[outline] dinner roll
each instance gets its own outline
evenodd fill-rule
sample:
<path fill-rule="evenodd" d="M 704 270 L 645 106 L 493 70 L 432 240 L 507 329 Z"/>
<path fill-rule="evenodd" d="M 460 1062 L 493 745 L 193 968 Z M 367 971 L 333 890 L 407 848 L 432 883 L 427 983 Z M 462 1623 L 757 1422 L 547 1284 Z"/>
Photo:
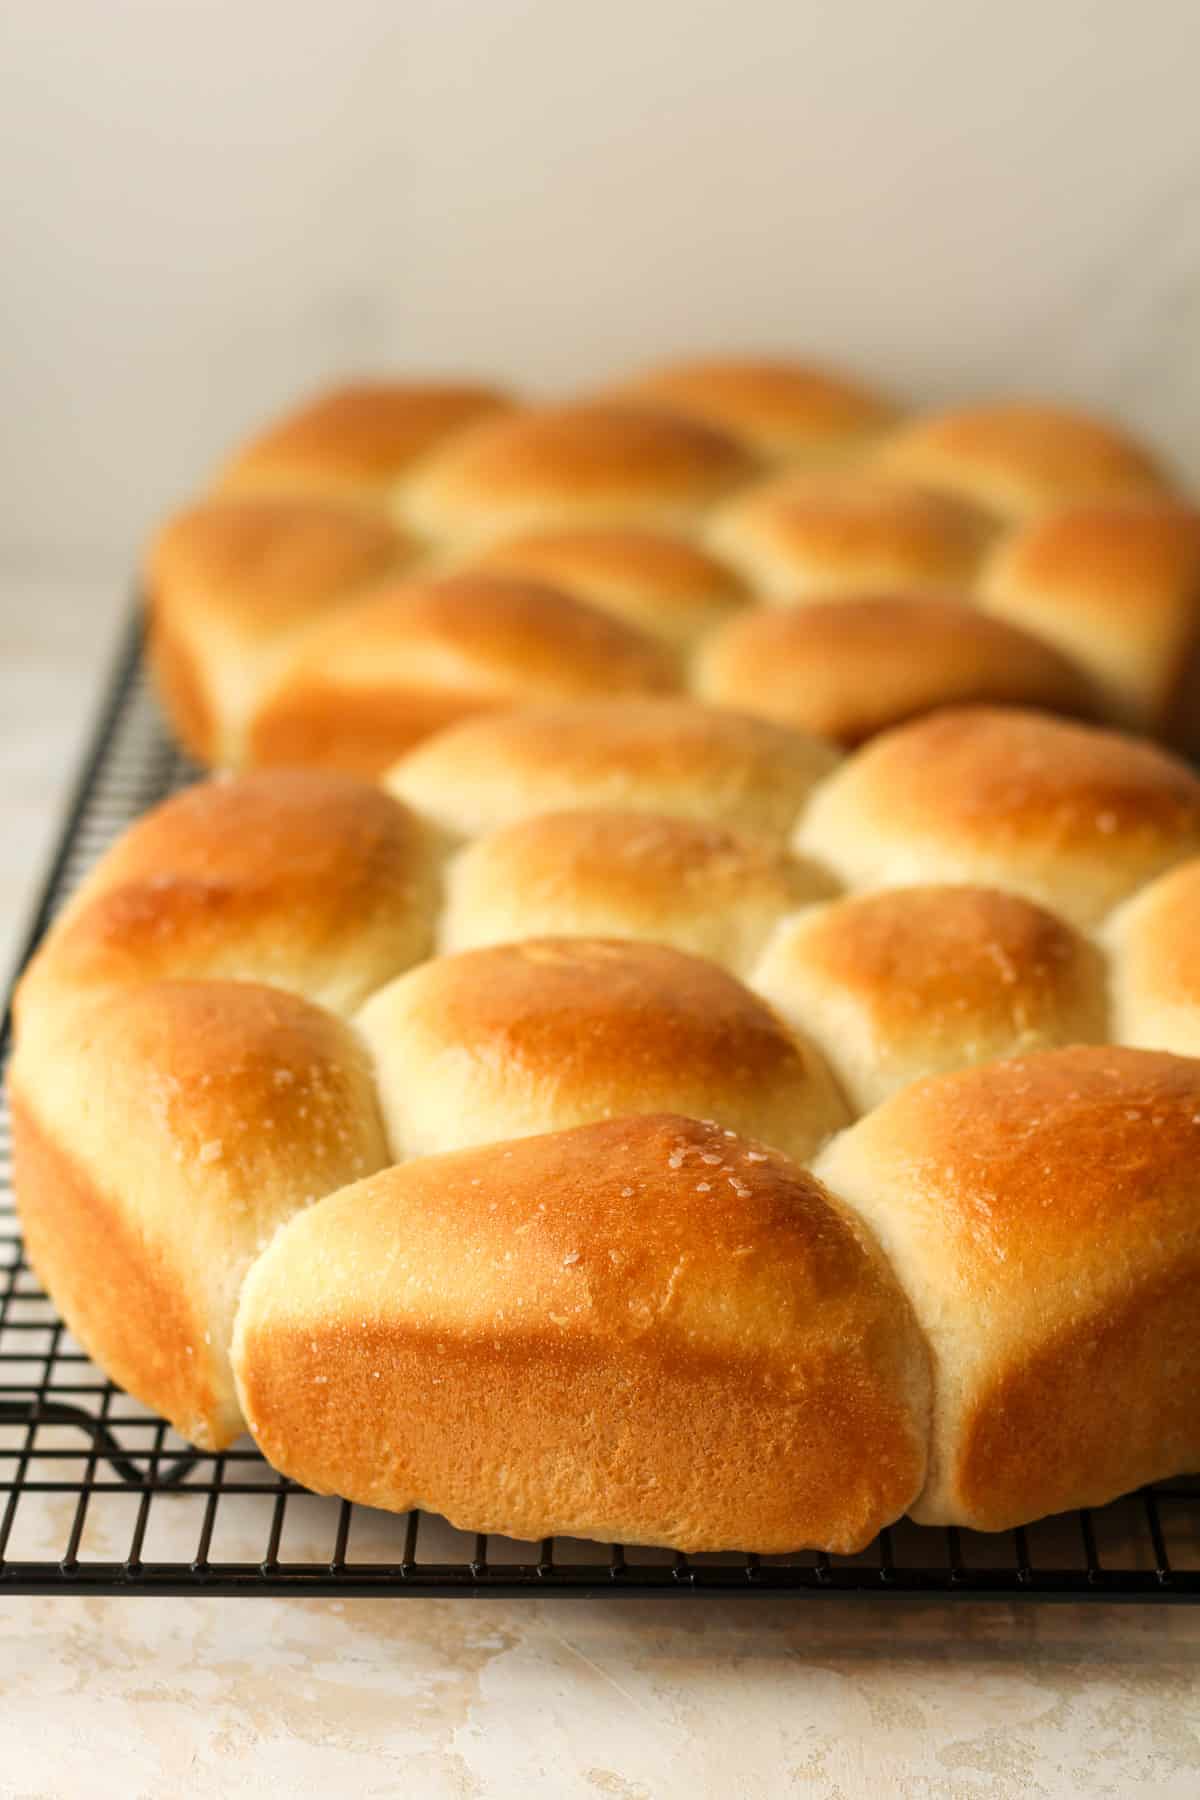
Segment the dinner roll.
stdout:
<path fill-rule="evenodd" d="M 11 1088 L 19 1211 L 29 1257 L 76 1337 L 113 1379 L 200 1446 L 220 1449 L 243 1429 L 228 1360 L 234 1313 L 245 1269 L 286 1219 L 324 1193 L 384 1166 L 387 1154 L 367 1061 L 347 1026 L 296 996 L 246 982 L 162 982 L 118 988 L 86 1004 L 40 1010 L 32 1030 L 27 1019 L 12 1067 Z"/>
<path fill-rule="evenodd" d="M 882 432 L 895 419 L 895 408 L 883 395 L 844 375 L 822 367 L 785 358 L 712 356 L 676 360 L 644 372 L 612 389 L 613 397 L 643 402 L 720 429 L 742 440 L 764 459 L 786 462 L 825 462 L 847 457 Z"/>
<path fill-rule="evenodd" d="M 654 941 L 707 958 L 744 975 L 778 919 L 804 902 L 829 895 L 833 884 L 814 864 L 795 860 L 774 846 L 704 822 L 648 813 L 586 809 L 537 815 L 505 826 L 462 849 L 449 865 L 440 940 L 442 950 L 456 951 L 541 935 L 602 936 Z"/>
<path fill-rule="evenodd" d="M 218 476 L 218 486 L 225 492 L 328 494 L 384 507 L 394 505 L 400 485 L 425 456 L 467 426 L 510 406 L 508 398 L 493 387 L 465 382 L 364 381 L 337 386 L 313 396 L 257 434 L 231 457 Z"/>
<path fill-rule="evenodd" d="M 579 807 L 648 811 L 724 825 L 743 833 L 782 842 L 815 784 L 837 765 L 834 748 L 764 721 L 681 699 L 644 699 L 532 708 L 465 722 L 412 752 L 388 772 L 385 785 L 454 837 L 471 837 L 537 813 Z"/>
<path fill-rule="evenodd" d="M 1105 971 L 1098 949 L 1061 919 L 1017 895 L 981 887 L 945 885 L 883 890 L 808 908 L 780 923 L 749 981 L 783 1017 L 811 1034 L 821 1047 L 854 1109 L 865 1112 L 917 1077 L 1061 1044 L 1102 1040 L 1106 1034 Z"/>
<path fill-rule="evenodd" d="M 983 602 L 992 613 L 1030 629 L 1073 656 L 1092 677 L 1107 717 L 1124 726 L 1162 736 L 1195 753 L 1200 753 L 1200 509 L 1167 498 L 1114 501 L 1068 508 L 1019 528 L 1001 543 L 983 574 Z"/>
<path fill-rule="evenodd" d="M 427 464 L 409 489 L 404 515 L 417 531 L 433 539 L 477 542 L 538 528 L 624 522 L 669 527 L 690 525 L 719 498 L 755 473 L 757 463 L 734 440 L 711 428 L 654 411 L 599 403 L 579 403 L 518 414 L 475 426 Z"/>
<path fill-rule="evenodd" d="M 715 1119 L 803 1160 L 849 1116 L 819 1055 L 784 1025 L 761 999 L 716 965 L 657 944 L 561 937 L 534 939 L 437 958 L 392 982 L 368 1001 L 356 1021 L 374 1056 L 390 1141 L 396 1159 L 547 1131 L 614 1116 L 669 1110 Z"/>
<path fill-rule="evenodd" d="M 928 488 L 965 499 L 1000 519 L 1024 519 L 1073 502 L 1152 493 L 1168 487 L 1167 476 L 1151 453 L 1120 428 L 1076 410 L 1038 402 L 1007 400 L 939 411 L 900 425 L 873 453 L 878 468 Z"/>
<path fill-rule="evenodd" d="M 670 690 L 678 680 L 672 657 L 649 637 L 552 587 L 479 572 L 410 581 L 380 591 L 308 633 L 254 709 L 247 734 L 247 760 L 253 764 L 304 763 L 374 776 L 419 741 L 474 713 L 531 702 Z"/>
<path fill-rule="evenodd" d="M 928 1482 L 912 1513 L 917 1520 L 998 1531 L 1068 1508 L 1099 1504 L 1147 1482 L 1200 1466 L 1200 1322 L 1195 1301 L 1200 1275 L 1200 1061 L 1108 1046 L 1075 1046 L 910 1084 L 836 1140 L 817 1162 L 817 1173 L 874 1230 L 913 1305 L 934 1356 L 934 1397 Z"/>
<path fill-rule="evenodd" d="M 1088 928 L 1139 885 L 1200 849 L 1200 780 L 1182 761 L 1142 740 L 1017 709 L 979 708 L 948 709 L 884 734 L 856 754 L 815 793 L 796 834 L 797 847 L 831 866 L 850 886 L 871 887 L 969 881 L 1012 890 L 1049 906 L 1077 926 Z"/>
<path fill-rule="evenodd" d="M 1115 1034 L 1120 1041 L 1149 1049 L 1168 1050 L 1200 1058 L 1200 858 L 1176 867 L 1126 902 L 1110 919 L 1104 935 L 1112 953 Z"/>
<path fill-rule="evenodd" d="M 245 1284 L 233 1351 L 242 1401 L 255 1438 L 272 1463 L 305 1486 L 390 1510 L 436 1509 L 461 1528 L 534 1540 L 564 1534 L 696 1550 L 858 1550 L 911 1503 L 923 1481 L 929 1390 L 927 1357 L 909 1307 L 869 1235 L 810 1175 L 752 1144 L 689 1118 L 621 1119 L 396 1167 L 328 1198 L 278 1235 Z"/>
<path fill-rule="evenodd" d="M 980 701 L 1011 702 L 1079 714 L 1091 710 L 1091 693 L 1086 679 L 1065 656 L 1031 634 L 948 599 L 926 596 L 878 596 L 811 604 L 797 609 L 755 608 L 737 615 L 708 639 L 697 655 L 694 686 L 701 696 L 852 747 L 888 727 L 942 705 Z"/>
<path fill-rule="evenodd" d="M 173 727 L 190 752 L 204 763 L 231 763 L 239 758 L 246 720 L 262 687 L 278 672 L 307 626 L 340 608 L 395 571 L 412 553 L 412 544 L 386 520 L 325 500 L 241 497 L 204 501 L 169 519 L 150 546 L 144 568 L 151 664 Z"/>
<path fill-rule="evenodd" d="M 856 467 L 834 473 L 783 475 L 747 488 L 715 512 L 707 535 L 711 547 L 742 573 L 763 600 L 773 604 L 799 604 L 815 598 L 858 597 L 861 593 L 946 590 L 956 594 L 973 582 L 992 532 L 982 515 L 964 502 Z"/>
<path fill-rule="evenodd" d="M 433 837 L 405 806 L 371 785 L 318 771 L 275 770 L 196 785 L 170 798 L 135 823 L 103 858 L 41 947 L 22 982 L 19 1007 L 46 1005 L 50 996 L 167 978 L 197 977 L 259 980 L 291 990 L 338 1013 L 350 1013 L 376 988 L 429 953 L 438 888 Z"/>
<path fill-rule="evenodd" d="M 555 529 L 528 532 L 486 548 L 474 560 L 474 566 L 557 585 L 578 597 L 681 649 L 727 616 L 749 597 L 740 577 L 714 557 L 668 532 L 614 526 Z"/>

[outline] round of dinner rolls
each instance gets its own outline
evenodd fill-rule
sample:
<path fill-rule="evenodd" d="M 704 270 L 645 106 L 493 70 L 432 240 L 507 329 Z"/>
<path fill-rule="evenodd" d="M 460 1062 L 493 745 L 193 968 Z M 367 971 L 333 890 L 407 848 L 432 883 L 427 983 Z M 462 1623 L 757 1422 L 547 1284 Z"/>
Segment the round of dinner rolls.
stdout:
<path fill-rule="evenodd" d="M 412 543 L 390 522 L 337 502 L 312 498 L 238 497 L 203 501 L 170 519 L 151 543 L 144 565 L 150 663 L 177 732 L 193 755 L 206 764 L 233 763 L 240 757 L 246 721 L 259 696 L 310 624 L 355 599 L 403 566 L 413 553 Z"/>
<path fill-rule="evenodd" d="M 920 1521 L 999 1531 L 1066 1508 L 1100 1504 L 1143 1483 L 1191 1470 L 1200 1465 L 1200 1376 L 1196 1298 L 1200 1274 L 1200 1060 L 1107 1046 L 1076 1046 L 912 1083 L 840 1136 L 817 1161 L 816 1173 L 874 1231 L 913 1306 L 933 1354 L 934 1389 L 928 1482 L 912 1513 Z"/>
<path fill-rule="evenodd" d="M 988 611 L 1031 630 L 1072 656 L 1090 673 L 1106 717 L 1123 726 L 1161 736 L 1194 754 L 1200 753 L 1200 508 L 1164 498 L 1108 501 L 1062 509 L 1013 531 L 999 546 L 984 571 L 982 596 Z"/>
<path fill-rule="evenodd" d="M 873 460 L 878 468 L 927 488 L 964 499 L 999 519 L 1024 519 L 1073 502 L 1149 494 L 1167 488 L 1167 476 L 1149 451 L 1118 427 L 1079 411 L 1043 403 L 1010 400 L 943 410 L 903 423 L 877 446 Z"/>
<path fill-rule="evenodd" d="M 802 1028 L 819 1044 L 854 1110 L 864 1113 L 916 1078 L 1070 1042 L 1100 1042 L 1108 1033 L 1104 965 L 1098 949 L 1063 920 L 1018 895 L 967 884 L 879 890 L 807 908 L 780 923 L 749 979 L 782 1016 Z"/>
<path fill-rule="evenodd" d="M 56 994 L 66 999 L 132 983 L 181 978 L 252 979 L 289 989 L 340 1014 L 350 1013 L 374 990 L 430 952 L 439 884 L 432 834 L 400 803 L 375 786 L 318 771 L 280 769 L 197 784 L 168 799 L 136 822 L 104 856 L 41 946 L 20 985 L 19 1011 L 37 1011 Z"/>
<path fill-rule="evenodd" d="M 909 886 L 934 882 L 970 882 L 1012 890 L 1050 907 L 1081 928 L 1091 927 L 1129 893 L 1172 865 L 1200 852 L 1200 777 L 1168 752 L 1123 734 L 1017 709 L 979 708 L 947 709 L 885 733 L 860 750 L 816 790 L 795 834 L 796 847 L 825 863 L 851 887 Z"/>
<path fill-rule="evenodd" d="M 85 1006 L 42 1007 L 34 1030 L 23 1028 L 10 1078 L 19 1213 L 29 1258 L 76 1337 L 116 1382 L 168 1419 L 187 1440 L 211 1449 L 223 1447 L 243 1429 L 228 1361 L 234 1313 L 244 1273 L 284 1220 L 322 1194 L 384 1166 L 388 1156 L 367 1058 L 347 1025 L 292 994 L 245 982 L 147 982 L 107 991 Z"/>
<path fill-rule="evenodd" d="M 465 427 L 507 408 L 510 403 L 497 389 L 477 383 L 392 380 L 355 382 L 322 391 L 269 425 L 234 453 L 217 477 L 221 491 L 243 493 L 325 494 L 383 507 L 394 506 L 400 485 L 425 456 Z"/>
<path fill-rule="evenodd" d="M 758 464 L 735 440 L 712 428 L 652 410 L 594 402 L 545 408 L 487 421 L 465 433 L 425 465 L 407 491 L 405 517 L 418 532 L 434 540 L 480 542 L 537 528 L 620 523 L 673 527 L 691 525 L 722 496 L 755 474 Z"/>
<path fill-rule="evenodd" d="M 666 1110 L 717 1120 L 803 1160 L 849 1117 L 820 1055 L 734 977 L 706 960 L 653 943 L 561 937 L 533 939 L 441 957 L 413 969 L 371 997 L 357 1017 L 358 1028 L 373 1054 L 392 1151 L 397 1159 L 554 1130 L 610 1117 Z"/>
<path fill-rule="evenodd" d="M 555 585 L 679 649 L 688 645 L 746 601 L 744 583 L 729 567 L 677 535 L 642 528 L 593 526 L 530 531 L 487 547 L 473 559 L 472 566 Z"/>
<path fill-rule="evenodd" d="M 908 1306 L 867 1231 L 806 1172 L 732 1134 L 685 1117 L 620 1119 L 406 1164 L 335 1193 L 279 1234 L 246 1281 L 233 1354 L 241 1399 L 255 1439 L 273 1464 L 306 1486 L 390 1509 L 437 1509 L 462 1528 L 529 1538 L 566 1533 L 697 1550 L 858 1550 L 914 1500 L 923 1480 L 929 1391 L 926 1353 Z"/>
<path fill-rule="evenodd" d="M 785 605 L 860 593 L 947 590 L 957 593 L 973 581 L 993 531 L 979 511 L 958 499 L 857 467 L 843 471 L 779 475 L 742 491 L 714 513 L 706 536 L 711 547 L 741 573 L 762 601 Z"/>
<path fill-rule="evenodd" d="M 522 703 L 668 691 L 679 683 L 673 660 L 659 644 L 612 617 L 545 585 L 481 571 L 406 581 L 381 590 L 308 632 L 255 706 L 246 733 L 245 759 L 253 765 L 303 763 L 368 776 L 379 773 L 415 744 L 472 714 Z"/>
<path fill-rule="evenodd" d="M 586 807 L 657 813 L 709 822 L 781 844 L 815 785 L 837 765 L 838 755 L 831 745 L 758 719 L 680 698 L 581 702 L 574 705 L 532 707 L 470 720 L 418 747 L 386 773 L 386 786 L 452 837 L 470 838 L 540 812 Z"/>
<path fill-rule="evenodd" d="M 1112 954 L 1115 1037 L 1128 1044 L 1200 1057 L 1200 859 L 1194 859 L 1168 872 L 1125 903 L 1109 920 L 1104 935 Z"/>
<path fill-rule="evenodd" d="M 866 385 L 826 368 L 785 358 L 712 356 L 677 360 L 649 369 L 609 391 L 614 397 L 631 399 L 719 428 L 744 441 L 764 459 L 786 462 L 821 462 L 846 459 L 881 433 L 896 418 L 894 405 Z"/>
<path fill-rule="evenodd" d="M 1036 636 L 949 598 L 884 594 L 847 604 L 844 599 L 785 610 L 763 607 L 742 612 L 708 638 L 695 659 L 694 687 L 702 699 L 732 706 L 851 747 L 892 726 L 940 706 L 978 702 L 1005 702 L 1085 715 L 1093 709 L 1089 683 L 1069 659 Z"/>
<path fill-rule="evenodd" d="M 833 885 L 822 870 L 770 844 L 700 821 L 642 812 L 585 808 L 535 815 L 504 826 L 460 850 L 448 867 L 439 945 L 446 953 L 545 935 L 598 936 L 657 942 L 706 958 L 740 975 L 746 974 L 776 922 L 795 908 L 830 893 Z"/>

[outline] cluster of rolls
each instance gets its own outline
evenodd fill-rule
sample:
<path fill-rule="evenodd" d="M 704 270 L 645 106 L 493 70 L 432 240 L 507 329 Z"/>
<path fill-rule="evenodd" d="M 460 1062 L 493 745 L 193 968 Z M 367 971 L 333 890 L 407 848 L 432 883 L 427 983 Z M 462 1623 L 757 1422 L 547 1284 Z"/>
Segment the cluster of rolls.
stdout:
<path fill-rule="evenodd" d="M 724 358 L 675 364 L 558 404 L 520 404 L 491 387 L 446 383 L 371 382 L 323 394 L 252 439 L 221 470 L 211 493 L 166 523 L 149 548 L 144 571 L 152 659 L 175 727 L 197 760 L 213 766 L 316 765 L 373 777 L 423 739 L 472 714 L 520 705 L 679 693 L 820 736 L 845 748 L 940 705 L 1023 704 L 1143 732 L 1186 750 L 1200 750 L 1200 514 L 1148 451 L 1118 429 L 1062 407 L 1008 401 L 903 418 L 885 396 L 832 372 L 795 362 Z"/>
<path fill-rule="evenodd" d="M 652 681 L 614 698 L 553 693 L 537 705 L 480 711 L 413 745 L 378 783 L 332 769 L 259 769 L 191 786 L 131 827 L 72 899 L 22 980 L 11 1082 L 19 1202 L 29 1254 L 75 1334 L 108 1372 L 200 1446 L 222 1447 L 247 1427 L 270 1462 L 305 1485 L 379 1507 L 441 1511 L 461 1527 L 531 1538 L 568 1534 L 696 1549 L 856 1551 L 898 1515 L 999 1530 L 1200 1464 L 1200 779 L 1170 751 L 1114 730 L 1005 706 L 950 707 L 891 729 L 848 755 L 785 724 L 656 690 Z M 581 606 L 556 594 L 567 632 L 647 670 Z M 453 584 L 370 602 L 435 624 Z M 228 724 L 240 650 L 210 660 Z M 425 512 L 467 484 L 426 476 Z M 448 640 L 421 667 L 445 668 Z"/>

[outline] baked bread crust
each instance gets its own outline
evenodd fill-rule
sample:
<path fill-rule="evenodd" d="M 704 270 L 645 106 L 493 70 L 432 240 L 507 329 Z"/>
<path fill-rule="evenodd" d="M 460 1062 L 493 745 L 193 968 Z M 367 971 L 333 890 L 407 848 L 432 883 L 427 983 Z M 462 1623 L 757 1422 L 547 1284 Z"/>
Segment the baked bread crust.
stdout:
<path fill-rule="evenodd" d="M 1035 401 L 1007 400 L 934 412 L 904 423 L 879 444 L 874 459 L 881 469 L 934 490 L 961 497 L 1000 519 L 1023 519 L 1075 502 L 1163 492 L 1170 485 L 1165 471 L 1150 452 L 1117 426 L 1078 410 Z"/>
<path fill-rule="evenodd" d="M 781 357 L 753 356 L 710 356 L 675 360 L 649 369 L 608 391 L 608 397 L 650 405 L 731 433 L 764 459 L 792 463 L 819 463 L 841 460 L 861 450 L 895 420 L 896 408 L 887 398 L 862 382 L 828 368 Z"/>
<path fill-rule="evenodd" d="M 398 1159 L 562 1129 L 600 1119 L 667 1110 L 720 1121 L 803 1161 L 850 1116 L 818 1051 L 779 1019 L 764 1001 L 716 964 L 655 944 L 579 937 L 534 939 L 432 959 L 374 994 L 356 1020 L 372 1052 L 393 1153 Z"/>
<path fill-rule="evenodd" d="M 464 382 L 358 381 L 323 390 L 276 420 L 234 453 L 217 477 L 221 492 L 328 495 L 386 508 L 393 507 L 402 484 L 424 458 L 463 429 L 511 406 L 509 398 L 493 386 Z"/>
<path fill-rule="evenodd" d="M 707 639 L 694 663 L 693 686 L 702 699 L 759 715 L 851 748 L 898 724 L 944 706 L 984 703 L 1023 705 L 1086 717 L 1095 712 L 1090 684 L 1078 667 L 1042 639 L 947 597 L 923 595 L 867 595 L 787 609 L 755 608 L 741 612 Z"/>
<path fill-rule="evenodd" d="M 1005 887 L 1051 907 L 1074 924 L 1088 929 L 1131 892 L 1168 867 L 1200 851 L 1200 778 L 1180 760 L 1142 740 L 1021 710 L 981 707 L 945 710 L 883 734 L 847 762 L 814 796 L 795 835 L 798 848 L 823 857 L 849 886 L 908 886 L 931 881 L 963 881 Z"/>
<path fill-rule="evenodd" d="M 1035 632 L 1074 658 L 1090 674 L 1106 718 L 1126 728 L 1159 735 L 1193 754 L 1200 752 L 1200 509 L 1166 497 L 1117 501 L 1065 508 L 1013 532 L 999 544 L 982 574 L 982 601 L 990 612 Z"/>
<path fill-rule="evenodd" d="M 706 541 L 739 571 L 762 601 L 780 606 L 873 592 L 944 591 L 959 594 L 974 581 L 995 527 L 968 502 L 856 465 L 844 470 L 779 474 L 738 494 L 717 510 L 709 524 Z"/>
<path fill-rule="evenodd" d="M 526 1537 L 571 1533 L 699 1550 L 735 1547 L 775 1552 L 810 1544 L 852 1553 L 913 1500 L 923 1476 L 928 1367 L 909 1309 L 866 1231 L 806 1173 L 749 1142 L 689 1118 L 623 1119 L 404 1165 L 330 1197 L 278 1236 L 245 1284 L 233 1351 L 243 1408 L 268 1459 L 306 1485 L 386 1508 L 432 1507 L 464 1527 Z"/>
<path fill-rule="evenodd" d="M 832 746 L 756 718 L 683 698 L 591 701 L 570 706 L 526 708 L 460 725 L 410 753 L 385 774 L 385 786 L 453 838 L 471 837 L 540 812 L 585 806 L 654 812 L 718 824 L 781 844 L 812 791 L 840 760 Z"/>
<path fill-rule="evenodd" d="M 29 1259 L 82 1345 L 120 1384 L 200 1446 L 220 1449 L 244 1429 L 228 1363 L 233 1319 L 242 1278 L 282 1222 L 331 1188 L 385 1166 L 388 1157 L 369 1065 L 350 1028 L 329 1014 L 281 990 L 242 982 L 157 982 L 129 986 L 25 1020 L 10 1075 L 18 1206 Z"/>
<path fill-rule="evenodd" d="M 663 693 L 679 686 L 675 663 L 663 647 L 632 627 L 545 584 L 484 572 L 466 572 L 387 586 L 309 630 L 263 694 L 247 724 L 247 760 L 259 765 L 304 763 L 373 777 L 425 738 L 471 715 L 524 703 L 580 700 L 624 693 Z"/>
<path fill-rule="evenodd" d="M 928 1482 L 912 1513 L 920 1521 L 998 1531 L 1059 1510 L 1105 1502 L 1132 1487 L 1195 1467 L 1200 1459 L 1200 1361 L 1196 1356 L 1196 1284 L 1200 1274 L 1200 1061 L 1108 1046 L 1078 1046 L 921 1081 L 907 1087 L 838 1138 L 816 1162 L 816 1173 L 874 1229 L 922 1325 L 933 1354 L 934 1395 Z"/>

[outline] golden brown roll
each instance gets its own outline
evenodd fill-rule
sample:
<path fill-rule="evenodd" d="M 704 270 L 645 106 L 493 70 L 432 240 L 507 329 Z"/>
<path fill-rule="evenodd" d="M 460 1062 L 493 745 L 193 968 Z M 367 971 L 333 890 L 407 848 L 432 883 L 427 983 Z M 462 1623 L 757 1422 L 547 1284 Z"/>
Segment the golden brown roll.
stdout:
<path fill-rule="evenodd" d="M 280 1233 L 249 1276 L 238 1315 L 234 1354 L 242 1403 L 258 1443 L 272 1463 L 306 1486 L 382 1508 L 439 1510 L 461 1528 L 531 1539 L 566 1534 L 698 1550 L 858 1550 L 910 1504 L 923 1482 L 928 1363 L 909 1308 L 867 1232 L 802 1169 L 708 1124 L 665 1117 L 624 1119 L 408 1164 L 336 1193 Z"/>
<path fill-rule="evenodd" d="M 1200 1061 L 1108 1046 L 1076 1046 L 914 1083 L 838 1138 L 816 1164 L 820 1179 L 858 1211 L 881 1242 L 925 1332 L 933 1355 L 934 1387 L 929 1477 L 912 1515 L 920 1521 L 999 1531 L 1068 1508 L 1099 1504 L 1149 1481 L 1195 1469 L 1200 1461 L 1200 1206 Z"/>
<path fill-rule="evenodd" d="M 943 410 L 902 424 L 873 452 L 876 466 L 898 477 L 967 500 L 999 519 L 1024 519 L 1075 502 L 1154 493 L 1169 486 L 1167 475 L 1150 452 L 1117 426 L 1070 408 L 1038 402 L 1009 400 Z"/>
<path fill-rule="evenodd" d="M 606 807 L 707 821 L 781 843 L 815 784 L 838 764 L 834 747 L 763 721 L 683 699 L 645 699 L 530 708 L 468 721 L 409 754 L 388 772 L 385 785 L 453 837 L 468 838 L 538 813 L 583 807 Z"/>
<path fill-rule="evenodd" d="M 652 943 L 563 937 L 535 939 L 433 959 L 374 994 L 356 1018 L 374 1057 L 390 1143 L 397 1159 L 560 1129 L 609 1117 L 669 1110 L 719 1120 L 802 1160 L 849 1117 L 820 1056 L 733 976 L 707 961 Z"/>
<path fill-rule="evenodd" d="M 618 526 L 534 530 L 486 548 L 472 560 L 472 566 L 559 586 L 577 597 L 678 648 L 685 647 L 744 603 L 749 596 L 742 580 L 717 559 L 679 537 L 660 531 Z"/>
<path fill-rule="evenodd" d="M 736 441 L 709 427 L 646 409 L 580 402 L 487 421 L 465 433 L 423 468 L 406 495 L 405 517 L 421 535 L 435 540 L 477 543 L 540 528 L 629 523 L 670 528 L 691 525 L 721 497 L 756 473 L 757 463 Z"/>
<path fill-rule="evenodd" d="M 1086 930 L 1141 884 L 1200 850 L 1200 778 L 1171 754 L 1137 738 L 1020 709 L 951 708 L 885 733 L 852 757 L 815 793 L 796 834 L 797 848 L 827 864 L 852 887 L 908 886 L 933 882 L 972 882 L 1022 893 Z"/>
<path fill-rule="evenodd" d="M 776 476 L 737 495 L 714 513 L 707 535 L 711 547 L 741 572 L 764 601 L 791 606 L 817 598 L 855 597 L 864 592 L 946 591 L 957 594 L 973 582 L 994 530 L 980 513 L 964 502 L 860 467 L 842 472 Z"/>
<path fill-rule="evenodd" d="M 703 822 L 650 813 L 585 808 L 537 815 L 500 828 L 461 850 L 447 868 L 445 905 L 440 927 L 440 948 L 452 952 L 544 935 L 601 936 L 658 942 L 708 959 L 744 976 L 779 918 L 806 902 L 825 897 L 833 890 L 828 876 L 809 862 L 800 862 L 773 845 Z"/>
<path fill-rule="evenodd" d="M 307 633 L 253 710 L 246 737 L 246 759 L 253 764 L 310 764 L 368 776 L 379 773 L 415 744 L 470 715 L 522 703 L 668 691 L 678 685 L 676 666 L 666 650 L 647 636 L 554 588 L 500 575 L 465 573 L 405 582 L 380 591 Z"/>
<path fill-rule="evenodd" d="M 387 508 L 395 505 L 401 484 L 422 459 L 467 426 L 510 407 L 509 398 L 491 386 L 461 382 L 363 381 L 334 387 L 314 395 L 257 434 L 234 454 L 217 477 L 221 491 L 242 493 L 325 494 Z"/>
<path fill-rule="evenodd" d="M 859 451 L 895 420 L 896 409 L 890 401 L 861 382 L 827 368 L 786 358 L 713 356 L 678 360 L 650 369 L 610 390 L 613 399 L 645 403 L 729 432 L 770 461 L 818 463 L 843 459 Z"/>
<path fill-rule="evenodd" d="M 405 806 L 372 785 L 312 770 L 275 770 L 195 785 L 168 799 L 127 830 L 93 872 L 44 942 L 20 985 L 20 1012 L 108 987 L 174 978 L 252 979 L 289 989 L 338 1013 L 350 1013 L 376 988 L 430 952 L 439 889 L 433 837 Z"/>
<path fill-rule="evenodd" d="M 1165 498 L 1121 500 L 1072 507 L 1032 521 L 1002 541 L 983 573 L 982 601 L 991 613 L 1034 631 L 1072 656 L 1091 675 L 1107 718 L 1120 725 L 1163 737 L 1194 753 L 1200 753 L 1200 509 Z"/>
<path fill-rule="evenodd" d="M 1107 1031 L 1104 963 L 1096 947 L 1057 916 L 1017 895 L 982 887 L 947 885 L 883 890 L 808 908 L 780 923 L 749 980 L 783 1017 L 816 1039 L 855 1111 L 867 1111 L 916 1078 L 1067 1043 L 1102 1041 Z"/>
<path fill-rule="evenodd" d="M 244 1273 L 284 1221 L 315 1198 L 383 1166 L 388 1158 L 368 1065 L 349 1027 L 294 995 L 248 983 L 164 982 L 122 987 L 86 1003 L 42 1008 L 24 1023 L 10 1078 L 18 1201 L 28 1255 L 75 1335 L 112 1378 L 201 1447 L 221 1448 L 243 1429 L 228 1360 L 234 1313 Z"/>
<path fill-rule="evenodd" d="M 341 608 L 396 571 L 413 555 L 413 544 L 386 520 L 325 499 L 240 498 L 202 501 L 170 519 L 149 547 L 144 572 L 151 664 L 174 729 L 192 755 L 208 764 L 236 762 L 240 755 L 246 721 L 259 693 L 285 662 L 298 639 L 314 621 Z"/>
<path fill-rule="evenodd" d="M 1175 867 L 1125 903 L 1109 920 L 1104 935 L 1112 954 L 1112 988 L 1115 1034 L 1120 1041 L 1147 1049 L 1164 1050 L 1200 1057 L 1200 858 Z"/>
<path fill-rule="evenodd" d="M 736 616 L 701 645 L 694 667 L 694 687 L 702 699 L 740 709 L 851 747 L 894 725 L 941 706 L 979 702 L 1014 703 L 1085 716 L 1094 709 L 1089 684 L 1079 669 L 1063 654 L 1030 633 L 950 599 L 927 596 L 865 596 L 852 605 L 843 599 L 791 609 L 754 608 Z"/>

